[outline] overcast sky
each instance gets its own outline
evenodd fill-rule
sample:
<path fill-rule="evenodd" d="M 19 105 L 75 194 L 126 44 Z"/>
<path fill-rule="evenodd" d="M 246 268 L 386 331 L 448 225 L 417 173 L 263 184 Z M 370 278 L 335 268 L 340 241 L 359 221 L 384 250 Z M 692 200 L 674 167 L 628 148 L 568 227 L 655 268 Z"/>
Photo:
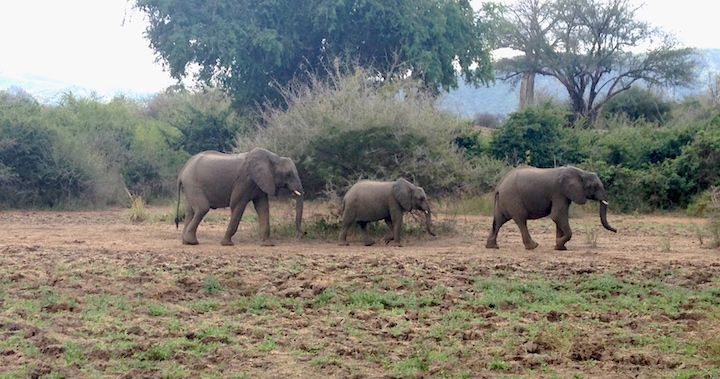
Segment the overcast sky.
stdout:
<path fill-rule="evenodd" d="M 143 34 L 146 23 L 142 14 L 132 9 L 132 0 L 24 0 L 20 1 L 5 1 L 0 14 L 0 35 L 2 39 L 0 46 L 0 75 L 7 76 L 38 75 L 102 91 L 112 88 L 131 93 L 147 93 L 158 92 L 175 82 L 155 60 L 155 56 Z M 720 48 L 720 27 L 715 10 L 708 9 L 709 0 L 649 0 L 638 13 L 639 17 L 672 32 L 687 46 L 702 48 Z M 473 5 L 479 4 L 481 0 L 473 0 Z"/>

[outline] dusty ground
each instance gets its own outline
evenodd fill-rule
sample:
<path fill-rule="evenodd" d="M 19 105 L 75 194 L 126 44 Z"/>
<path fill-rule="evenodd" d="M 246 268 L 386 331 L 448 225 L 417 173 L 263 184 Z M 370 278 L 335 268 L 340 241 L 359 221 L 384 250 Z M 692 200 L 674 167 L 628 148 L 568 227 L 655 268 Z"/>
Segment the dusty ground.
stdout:
<path fill-rule="evenodd" d="M 62 212 L 22 211 L 2 211 L 3 226 L 0 230 L 0 282 L 6 283 L 5 304 L 0 303 L 0 333 L 22 333 L 37 343 L 38 357 L 6 344 L 0 351 L 0 373 L 24 373 L 35 377 L 60 372 L 60 377 L 90 377 L 106 371 L 113 377 L 143 377 L 197 377 L 198 372 L 217 377 L 378 377 L 409 376 L 402 372 L 387 370 L 388 364 L 372 365 L 367 357 L 379 350 L 393 363 L 392 347 L 362 343 L 362 338 L 337 328 L 323 308 L 316 315 L 311 308 L 296 317 L 287 314 L 273 321 L 277 346 L 274 354 L 248 352 L 268 338 L 256 336 L 260 324 L 247 325 L 238 320 L 231 334 L 236 341 L 230 349 L 223 350 L 223 338 L 215 341 L 213 352 L 198 359 L 172 355 L 166 360 L 175 362 L 161 372 L 159 368 L 108 364 L 124 355 L 115 348 L 92 346 L 94 333 L 100 336 L 133 324 L 137 351 L 124 353 L 130 358 L 139 351 L 147 352 L 154 340 L 179 336 L 191 339 L 198 330 L 161 331 L 150 315 L 113 315 L 107 326 L 88 327 L 87 315 L 77 316 L 78 309 L 87 308 L 86 293 L 120 295 L 142 292 L 151 302 L 162 303 L 172 313 L 172 304 L 206 299 L 200 288 L 209 273 L 220 279 L 222 305 L 239 295 L 249 296 L 265 292 L 286 298 L 311 299 L 333 284 L 352 281 L 379 266 L 392 267 L 391 274 L 400 273 L 432 288 L 439 284 L 462 291 L 469 278 L 503 270 L 522 277 L 562 275 L 566 272 L 657 272 L 672 269 L 689 273 L 709 271 L 712 278 L 720 271 L 720 250 L 702 247 L 698 234 L 706 220 L 680 217 L 609 215 L 610 224 L 618 229 L 617 235 L 602 229 L 596 216 L 588 215 L 570 220 L 575 233 L 565 252 L 553 251 L 554 225 L 546 220 L 530 222 L 530 233 L 541 246 L 532 252 L 523 250 L 517 227 L 510 222 L 502 228 L 498 241 L 500 250 L 485 250 L 484 243 L 492 218 L 481 216 L 440 216 L 456 225 L 457 233 L 440 237 L 408 236 L 405 247 L 361 246 L 359 236 L 350 234 L 351 246 L 341 247 L 334 242 L 291 237 L 277 237 L 275 247 L 259 247 L 254 222 L 243 221 L 234 239 L 236 246 L 224 247 L 219 244 L 225 229 L 228 210 L 211 211 L 214 217 L 199 227 L 199 246 L 185 246 L 180 243 L 180 231 L 168 222 L 134 224 L 125 220 L 123 208 L 100 211 Z M 557 375 L 571 377 L 578 371 L 581 377 L 652 377 L 682 363 L 651 352 L 609 352 L 609 344 L 598 352 L 590 345 L 580 345 L 580 352 L 550 354 L 549 365 Z M 521 377 L 532 371 L 544 378 L 543 370 L 524 355 L 502 357 L 512 365 L 500 374 L 486 371 L 495 353 L 491 350 L 472 359 L 460 357 L 454 363 L 468 367 L 469 377 Z M 7 300 L 28 295 L 27 288 L 53 287 L 60 298 L 41 309 L 49 315 L 34 321 Z M 379 330 L 392 325 L 392 320 L 373 309 L 355 317 L 359 326 L 375 324 Z M 174 315 L 189 322 L 220 323 L 215 317 L 243 317 L 230 313 L 208 318 L 200 311 L 177 309 Z M 93 353 L 72 365 L 67 356 L 68 341 L 79 340 L 84 351 Z M 301 352 L 315 353 L 317 349 L 333 351 L 331 355 L 349 363 L 303 360 Z M 412 375 L 434 377 L 454 368 L 431 367 Z M 487 322 L 509 323 L 491 311 L 480 308 Z M 394 335 L 394 343 L 407 345 L 418 330 L 409 327 L 403 342 Z M 406 321 L 415 326 L 419 315 L 409 315 Z M 272 210 L 272 214 L 283 214 L 291 221 L 291 212 Z M 308 206 L 306 219 L 313 220 L 313 208 Z M 166 208 L 152 208 L 153 213 L 167 212 Z M 465 339 L 472 341 L 475 335 L 471 329 Z M 127 270 L 127 274 L 113 274 L 111 270 Z M 527 324 L 539 318 L 528 314 Z M 616 322 L 629 315 L 611 316 Z M 573 359 L 579 354 L 588 354 L 584 359 Z M 581 365 L 576 362 L 591 361 L 593 365 Z M 10 284 L 23 283 L 20 290 Z M 156 273 L 166 271 L 169 279 Z"/>

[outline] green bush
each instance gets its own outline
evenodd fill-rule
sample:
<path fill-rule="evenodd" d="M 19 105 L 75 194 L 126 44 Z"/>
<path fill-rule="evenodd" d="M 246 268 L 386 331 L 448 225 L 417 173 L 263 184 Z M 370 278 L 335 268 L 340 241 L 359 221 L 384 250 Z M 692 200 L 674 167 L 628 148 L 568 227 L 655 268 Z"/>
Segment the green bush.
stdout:
<path fill-rule="evenodd" d="M 565 155 L 566 151 L 563 144 L 564 140 L 561 129 L 566 122 L 565 112 L 561 109 L 553 106 L 548 102 L 537 106 L 527 107 L 520 111 L 511 114 L 506 122 L 493 133 L 490 149 L 493 156 L 498 159 L 504 160 L 512 165 L 517 165 L 522 163 L 538 167 L 551 167 L 564 164 L 569 161 Z"/>
<path fill-rule="evenodd" d="M 152 118 L 172 127 L 173 131 L 164 130 L 167 140 L 175 150 L 183 150 L 191 155 L 207 150 L 215 150 L 223 152 L 232 152 L 237 134 L 247 132 L 251 125 L 249 120 L 239 116 L 232 106 L 230 98 L 219 89 L 203 88 L 193 92 L 182 90 L 156 95 L 147 105 L 147 115 Z"/>
<path fill-rule="evenodd" d="M 83 168 L 75 165 L 70 155 L 61 154 L 62 150 L 58 148 L 64 136 L 46 120 L 40 107 L 36 102 L 23 99 L 16 99 L 4 92 L 0 97 L 0 162 L 2 162 L 2 180 L 3 184 L 0 188 L 0 200 L 5 206 L 20 207 L 31 206 L 54 207 L 70 201 L 89 186 L 89 175 Z"/>
<path fill-rule="evenodd" d="M 633 86 L 630 89 L 615 96 L 608 101 L 603 108 L 603 112 L 607 115 L 620 114 L 631 120 L 637 120 L 642 119 L 652 123 L 662 124 L 668 119 L 671 109 L 671 105 L 660 96 L 649 89 Z"/>
<path fill-rule="evenodd" d="M 289 109 L 269 108 L 264 115 L 264 126 L 255 134 L 239 138 L 239 151 L 247 151 L 256 146 L 264 147 L 281 155 L 292 157 L 297 164 L 304 188 L 310 197 L 317 196 L 329 188 L 341 192 L 359 179 L 393 180 L 403 177 L 424 187 L 427 192 L 437 195 L 467 187 L 471 168 L 453 142 L 466 125 L 448 113 L 433 108 L 433 98 L 421 91 L 412 83 L 382 85 L 374 81 L 369 73 L 357 68 L 352 75 L 333 74 L 330 81 L 313 80 L 311 84 L 294 86 L 284 91 Z"/>
<path fill-rule="evenodd" d="M 641 169 L 644 165 L 660 163 L 666 160 L 679 156 L 684 146 L 694 139 L 696 125 L 676 125 L 661 127 L 657 127 L 644 121 L 637 121 L 627 125 L 611 125 L 608 130 L 598 131 L 589 131 L 585 134 L 593 134 L 593 137 L 581 139 L 579 150 L 586 152 L 590 159 L 604 160 L 610 164 L 616 165 L 620 164 L 635 169 Z"/>
<path fill-rule="evenodd" d="M 695 193 L 699 193 L 712 187 L 720 185 L 720 121 L 717 124 L 709 126 L 707 130 L 703 130 L 697 133 L 693 141 L 684 147 L 679 157 L 677 158 L 678 170 L 687 181 L 696 184 L 696 188 Z"/>

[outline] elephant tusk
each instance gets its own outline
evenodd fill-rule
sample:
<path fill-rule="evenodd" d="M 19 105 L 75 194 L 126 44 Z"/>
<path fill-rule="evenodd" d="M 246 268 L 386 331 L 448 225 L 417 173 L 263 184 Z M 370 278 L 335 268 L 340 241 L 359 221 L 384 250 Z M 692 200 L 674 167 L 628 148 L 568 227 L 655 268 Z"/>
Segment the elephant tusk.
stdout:
<path fill-rule="evenodd" d="M 426 210 L 424 211 L 426 215 L 427 214 L 430 212 Z"/>
<path fill-rule="evenodd" d="M 608 205 L 609 205 L 608 201 L 604 200 L 602 200 L 601 203 L 607 206 Z"/>
<path fill-rule="evenodd" d="M 299 191 L 295 190 L 293 191 L 295 195 L 300 196 L 301 196 L 301 193 Z"/>

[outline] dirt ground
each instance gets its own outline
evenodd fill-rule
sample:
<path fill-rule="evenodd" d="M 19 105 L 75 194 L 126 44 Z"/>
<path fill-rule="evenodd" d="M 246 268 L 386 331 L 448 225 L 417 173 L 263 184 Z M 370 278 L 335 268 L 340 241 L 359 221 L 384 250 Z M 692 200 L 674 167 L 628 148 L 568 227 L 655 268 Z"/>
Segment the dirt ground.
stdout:
<path fill-rule="evenodd" d="M 3 211 L 4 227 L 0 229 L 0 246 L 26 245 L 35 248 L 86 251 L 149 251 L 155 254 L 181 254 L 232 255 L 240 258 L 247 254 L 268 256 L 295 254 L 311 257 L 370 255 L 394 255 L 399 256 L 456 258 L 525 260 L 530 257 L 540 263 L 558 261 L 582 261 L 595 264 L 608 265 L 624 262 L 631 265 L 647 262 L 678 261 L 702 266 L 720 262 L 719 250 L 705 249 L 695 229 L 706 225 L 707 219 L 669 216 L 608 215 L 609 223 L 619 229 L 617 234 L 602 229 L 596 216 L 586 214 L 570 220 L 574 235 L 564 252 L 554 250 L 554 224 L 547 219 L 528 221 L 530 234 L 541 245 L 531 252 L 524 251 L 517 227 L 511 221 L 503 227 L 498 238 L 499 250 L 484 249 L 484 244 L 492 221 L 491 217 L 472 215 L 438 215 L 439 220 L 448 220 L 457 225 L 457 232 L 450 236 L 432 237 L 406 237 L 402 248 L 377 244 L 369 247 L 362 246 L 359 235 L 348 235 L 352 245 L 345 247 L 338 246 L 332 241 L 322 241 L 272 236 L 277 246 L 264 248 L 258 246 L 255 222 L 244 219 L 233 239 L 235 246 L 223 247 L 219 243 L 226 229 L 229 211 L 225 209 L 212 210 L 198 229 L 199 246 L 185 246 L 180 243 L 181 223 L 179 231 L 169 221 L 133 224 L 124 218 L 125 208 L 100 211 L 54 212 L 32 211 Z M 312 220 L 325 210 L 306 212 L 305 220 Z M 290 220 L 291 211 L 285 209 L 273 209 L 272 214 L 280 213 Z M 169 213 L 168 208 L 156 207 L 150 210 L 156 214 Z M 590 242 L 596 235 L 595 246 Z M 705 236 L 703 242 L 707 243 L 709 237 Z M 246 213 L 252 214 L 251 206 Z"/>
<path fill-rule="evenodd" d="M 259 247 L 254 221 L 243 221 L 231 247 L 219 246 L 226 226 L 228 210 L 214 210 L 211 217 L 199 227 L 199 246 L 185 246 L 180 243 L 180 232 L 169 221 L 133 224 L 124 217 L 124 208 L 98 211 L 2 211 L 3 226 L 0 230 L 0 254 L 6 264 L 14 265 L 2 280 L 22 280 L 50 285 L 61 285 L 69 280 L 62 276 L 80 262 L 97 261 L 99 267 L 114 265 L 135 267 L 138 273 L 117 289 L 115 293 L 132 292 L 139 287 L 162 301 L 187 299 L 181 292 L 187 288 L 200 286 L 204 274 L 175 280 L 166 289 L 158 279 L 144 278 L 142 273 L 157 267 L 182 267 L 184 271 L 217 272 L 224 287 L 233 289 L 232 277 L 223 272 L 224 267 L 237 267 L 237 286 L 245 293 L 257 292 L 269 285 L 277 295 L 304 297 L 304 290 L 310 290 L 312 295 L 336 281 L 346 280 L 365 267 L 381 264 L 393 265 L 409 276 L 432 272 L 429 277 L 416 279 L 453 285 L 444 275 L 460 278 L 471 274 L 463 268 L 472 265 L 493 269 L 508 267 L 528 275 L 535 273 L 552 275 L 559 267 L 563 270 L 611 270 L 617 272 L 679 266 L 690 272 L 712 268 L 720 272 L 720 250 L 706 248 L 709 237 L 699 234 L 706 223 L 705 219 L 661 216 L 608 215 L 609 223 L 619 230 L 616 234 L 603 230 L 597 216 L 587 215 L 570 220 L 574 233 L 566 251 L 553 251 L 555 226 L 549 220 L 529 221 L 530 233 L 540 245 L 535 251 L 524 251 L 517 227 L 510 222 L 504 226 L 498 239 L 500 249 L 492 250 L 483 247 L 492 220 L 488 216 L 440 215 L 440 219 L 454 224 L 457 231 L 444 237 L 412 236 L 406 238 L 405 247 L 379 245 L 364 247 L 356 234 L 349 235 L 350 247 L 339 246 L 332 240 L 313 240 L 297 237 L 275 237 L 275 247 Z M 223 377 L 230 373 L 245 373 L 250 377 L 314 377 L 321 374 L 332 377 L 384 377 L 361 365 L 351 370 L 339 364 L 326 366 L 301 362 L 281 354 L 261 355 L 233 351 L 229 353 L 218 350 L 215 359 L 225 359 Z M 599 360 L 594 367 L 574 367 L 589 377 L 615 377 L 629 357 L 614 355 Z M 313 273 L 279 280 L 261 267 L 271 267 L 278 262 L 300 262 Z M 326 332 L 308 332 L 321 334 L 326 348 L 334 348 L 339 356 L 356 354 L 349 337 Z M 21 357 L 18 351 L 0 350 L 0 366 L 18 370 L 33 357 Z M 47 334 L 51 345 L 61 345 L 72 336 L 72 325 L 62 325 Z M 84 273 L 76 273 L 74 287 L 80 304 L 83 291 L 97 291 L 98 284 L 83 283 Z M 23 327 L 9 321 L 20 316 L 11 314 L 0 304 L 0 331 Z M 286 342 L 300 351 L 311 343 L 296 336 Z M 211 357 L 204 365 L 196 366 L 189 373 L 189 378 L 215 364 Z M 126 377 L 160 377 L 160 373 L 132 371 Z M 303 327 L 312 328 L 312 320 L 306 320 L 292 327 L 302 335 Z M 408 272 L 409 262 L 436 270 Z M 272 209 L 271 214 L 281 214 L 291 222 L 291 211 Z M 306 221 L 318 216 L 312 207 L 306 207 Z M 240 358 L 246 363 L 232 372 L 232 361 Z M 644 377 L 651 377 L 665 368 L 658 364 Z M 68 378 L 86 372 L 76 367 L 77 372 L 66 367 Z M 477 367 L 487 367 L 490 357 L 484 357 Z M 169 212 L 167 208 L 155 207 L 150 210 L 156 213 Z M 555 372 L 570 373 L 572 368 L 557 367 Z M 510 366 L 510 371 L 522 376 L 525 371 Z M 47 365 L 37 364 L 36 370 L 49 372 Z M 151 327 L 139 324 L 141 330 L 149 331 Z M 102 363 L 96 363 L 95 369 L 102 371 Z M 627 376 L 637 377 L 641 370 Z M 107 357 L 99 353 L 99 362 Z M 334 336 L 345 340 L 332 341 Z"/>

